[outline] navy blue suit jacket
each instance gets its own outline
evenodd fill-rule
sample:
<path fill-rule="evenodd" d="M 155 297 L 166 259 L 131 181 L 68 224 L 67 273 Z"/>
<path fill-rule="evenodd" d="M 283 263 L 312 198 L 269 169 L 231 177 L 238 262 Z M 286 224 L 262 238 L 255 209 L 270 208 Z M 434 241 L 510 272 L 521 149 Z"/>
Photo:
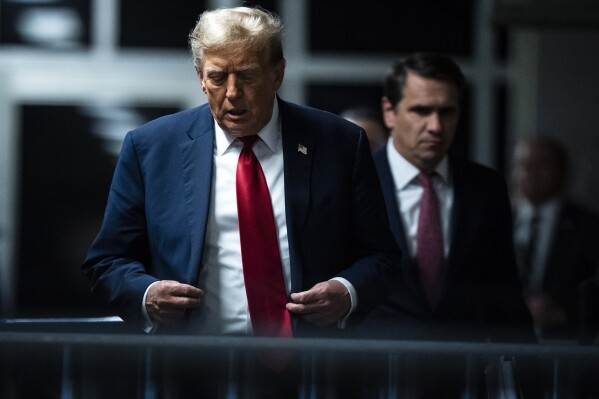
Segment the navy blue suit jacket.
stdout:
<path fill-rule="evenodd" d="M 200 271 L 208 216 L 213 164 L 214 136 L 214 122 L 208 105 L 160 118 L 128 133 L 125 138 L 110 190 L 103 224 L 82 267 L 91 282 L 92 291 L 104 299 L 126 321 L 139 321 L 143 295 L 149 285 L 156 280 L 172 279 L 184 283 L 196 285 Z M 317 283 L 338 275 L 345 278 L 357 289 L 358 305 L 355 314 L 359 319 L 384 298 L 390 289 L 400 255 L 388 229 L 383 199 L 365 134 L 359 127 L 329 113 L 288 103 L 278 99 L 282 126 L 286 213 L 290 254 L 292 292 L 307 290 Z M 294 317 L 295 333 L 301 334 L 305 326 Z M 306 148 L 305 154 L 297 149 L 300 145 Z"/>
<path fill-rule="evenodd" d="M 407 339 L 474 340 L 492 339 L 498 341 L 515 340 L 534 341 L 534 333 L 530 316 L 522 296 L 512 239 L 511 210 L 506 187 L 502 177 L 490 169 L 471 162 L 450 157 L 450 171 L 453 180 L 454 200 L 450 218 L 451 243 L 443 272 L 441 293 L 434 307 L 429 306 L 419 283 L 417 266 L 409 254 L 403 224 L 397 204 L 395 185 L 388 162 L 387 149 L 383 147 L 373 154 L 385 198 L 391 229 L 397 243 L 405 255 L 401 262 L 401 283 L 386 303 L 371 313 L 361 328 L 363 334 L 382 337 Z"/>

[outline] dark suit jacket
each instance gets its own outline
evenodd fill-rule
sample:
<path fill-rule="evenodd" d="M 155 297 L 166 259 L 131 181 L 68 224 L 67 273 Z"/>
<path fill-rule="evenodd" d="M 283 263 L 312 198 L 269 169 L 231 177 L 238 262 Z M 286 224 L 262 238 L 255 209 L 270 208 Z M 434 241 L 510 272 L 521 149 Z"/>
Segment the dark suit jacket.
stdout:
<path fill-rule="evenodd" d="M 542 285 L 544 292 L 565 310 L 567 319 L 567 324 L 552 331 L 544 331 L 544 337 L 549 338 L 577 339 L 581 337 L 582 329 L 586 328 L 586 318 L 593 315 L 584 314 L 587 307 L 596 308 L 596 304 L 587 302 L 580 287 L 592 280 L 599 267 L 599 216 L 594 213 L 579 206 L 571 201 L 565 201 L 561 209 L 558 218 L 555 234 L 547 259 L 545 274 Z"/>
<path fill-rule="evenodd" d="M 385 198 L 391 229 L 396 240 L 405 255 L 401 262 L 401 283 L 386 303 L 375 310 L 366 320 L 360 333 L 391 338 L 446 340 L 515 340 L 534 341 L 534 335 L 530 317 L 521 293 L 521 288 L 513 249 L 510 205 L 504 181 L 498 174 L 483 166 L 450 157 L 450 171 L 453 180 L 454 200 L 450 223 L 451 245 L 443 271 L 442 292 L 434 308 L 430 308 L 420 287 L 417 268 L 410 256 L 395 193 L 395 188 L 385 147 L 373 154 Z"/>
<path fill-rule="evenodd" d="M 127 133 L 115 172 L 102 227 L 90 249 L 82 268 L 91 281 L 92 290 L 106 301 L 125 321 L 139 321 L 143 294 L 153 281 L 168 279 L 195 285 L 200 271 L 208 215 L 212 175 L 214 140 L 214 122 L 208 106 L 204 106 L 158 119 Z M 358 307 L 354 315 L 359 318 L 384 299 L 394 278 L 394 271 L 400 255 L 388 230 L 383 200 L 365 134 L 359 127 L 331 114 L 278 100 L 282 125 L 284 163 L 286 215 L 290 250 L 292 292 L 307 290 L 317 283 L 335 276 L 344 277 L 355 286 L 358 296 Z M 295 334 L 302 334 L 303 324 L 294 318 Z M 299 144 L 306 148 L 306 154 L 298 150 Z"/>

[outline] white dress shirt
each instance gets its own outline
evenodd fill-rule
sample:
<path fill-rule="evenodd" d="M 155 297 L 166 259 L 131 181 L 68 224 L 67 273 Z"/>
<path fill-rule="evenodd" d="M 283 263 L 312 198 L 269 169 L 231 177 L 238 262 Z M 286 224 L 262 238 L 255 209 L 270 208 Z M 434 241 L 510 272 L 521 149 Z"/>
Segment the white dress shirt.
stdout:
<path fill-rule="evenodd" d="M 392 138 L 390 138 L 386 147 L 389 163 L 395 186 L 395 196 L 400 213 L 409 250 L 412 257 L 416 255 L 418 220 L 423 192 L 423 187 L 415 180 L 421 171 L 404 158 L 393 146 Z M 435 170 L 436 174 L 433 178 L 433 184 L 438 200 L 443 236 L 445 257 L 449 253 L 451 239 L 450 234 L 450 216 L 454 198 L 452 181 L 449 172 L 447 157 L 444 157 Z"/>

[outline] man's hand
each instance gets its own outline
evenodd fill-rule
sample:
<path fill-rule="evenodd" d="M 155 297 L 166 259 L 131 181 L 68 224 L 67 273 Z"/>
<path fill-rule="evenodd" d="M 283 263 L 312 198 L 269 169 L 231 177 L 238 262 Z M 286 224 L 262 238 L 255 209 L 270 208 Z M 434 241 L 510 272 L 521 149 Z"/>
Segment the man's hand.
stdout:
<path fill-rule="evenodd" d="M 148 314 L 152 321 L 162 324 L 173 324 L 184 319 L 186 309 L 192 309 L 196 308 L 200 305 L 203 291 L 196 287 L 174 281 L 164 280 L 153 284 L 149 287 L 145 304 Z"/>
<path fill-rule="evenodd" d="M 314 286 L 310 290 L 291 294 L 291 302 L 286 305 L 288 311 L 303 315 L 305 320 L 317 326 L 326 326 L 337 322 L 347 315 L 351 307 L 351 299 L 348 291 L 344 284 L 336 280 L 330 280 L 328 281 L 319 283 Z"/>

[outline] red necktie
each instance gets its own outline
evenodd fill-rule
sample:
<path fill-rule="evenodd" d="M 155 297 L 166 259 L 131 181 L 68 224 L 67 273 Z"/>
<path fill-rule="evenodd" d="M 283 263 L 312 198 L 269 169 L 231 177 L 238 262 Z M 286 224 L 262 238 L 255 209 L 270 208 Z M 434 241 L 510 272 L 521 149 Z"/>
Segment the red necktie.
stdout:
<path fill-rule="evenodd" d="M 239 158 L 236 174 L 237 201 L 242 260 L 246 291 L 250 315 L 254 334 L 260 336 L 269 336 L 292 337 L 292 332 L 290 316 L 286 308 L 287 299 L 272 206 L 267 184 L 261 166 L 252 149 L 254 143 L 258 138 L 257 134 L 240 138 L 244 145 Z"/>
<path fill-rule="evenodd" d="M 431 305 L 435 303 L 439 289 L 441 277 L 441 272 L 444 259 L 443 237 L 442 233 L 439 209 L 437 197 L 433 185 L 432 176 L 424 173 L 420 173 L 417 178 L 423 189 L 423 194 L 420 206 L 420 211 L 418 223 L 417 240 L 416 261 L 418 265 L 421 285 Z"/>

